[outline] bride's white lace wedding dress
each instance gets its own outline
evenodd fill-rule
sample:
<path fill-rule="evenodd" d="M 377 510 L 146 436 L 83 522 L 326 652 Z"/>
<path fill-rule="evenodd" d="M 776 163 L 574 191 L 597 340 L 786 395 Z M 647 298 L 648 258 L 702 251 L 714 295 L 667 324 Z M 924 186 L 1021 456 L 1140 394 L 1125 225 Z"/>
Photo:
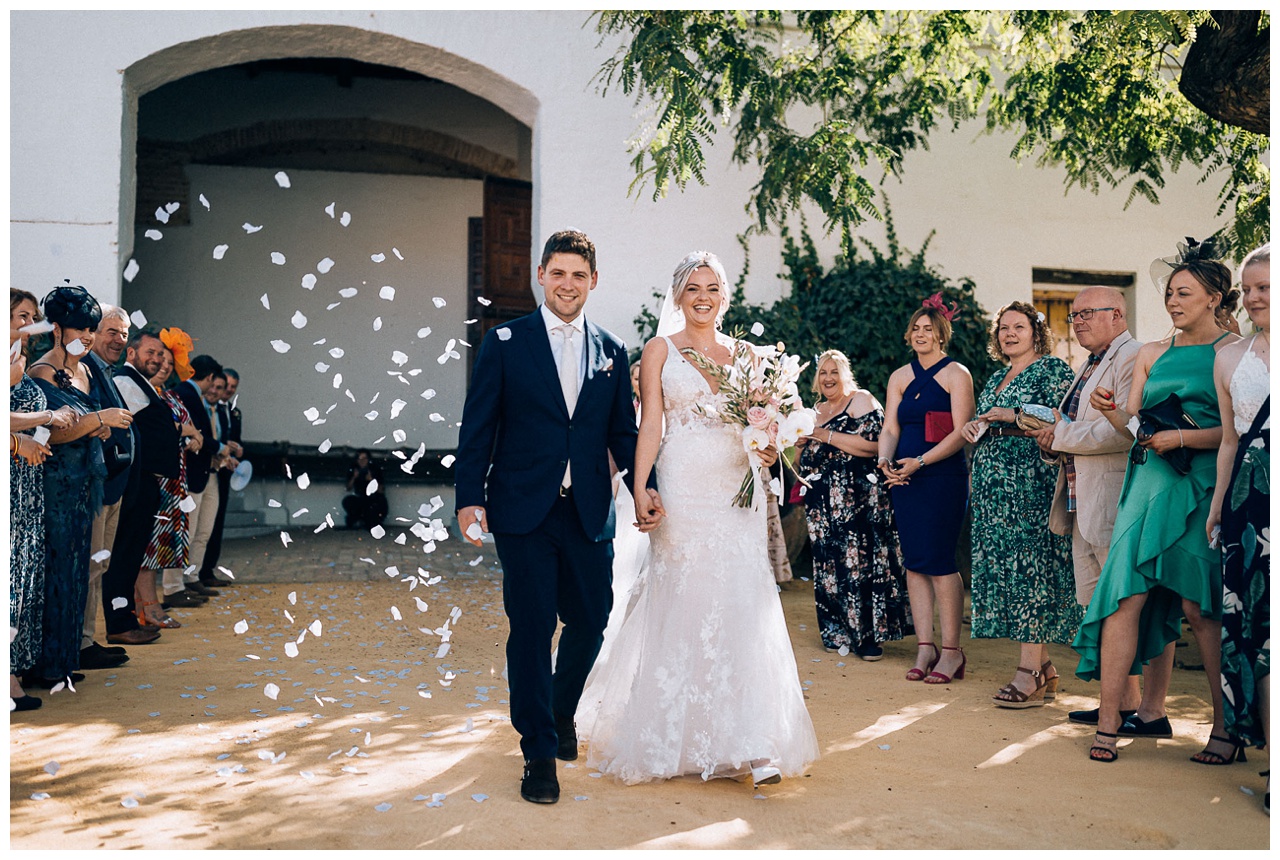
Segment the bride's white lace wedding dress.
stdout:
<path fill-rule="evenodd" d="M 737 429 L 698 412 L 697 405 L 713 410 L 718 402 L 706 380 L 667 340 L 668 354 L 662 372 L 665 430 L 655 468 L 667 516 L 650 536 L 650 546 L 633 589 L 615 598 L 628 601 L 619 627 L 606 630 L 606 645 L 585 689 L 577 715 L 579 732 L 588 739 L 588 764 L 629 784 L 695 773 L 705 778 L 745 775 L 753 765 L 771 764 L 785 775 L 798 775 L 818 756 L 816 737 L 804 703 L 795 660 L 769 562 L 763 493 L 757 491 L 758 510 L 739 508 L 731 503 L 749 466 Z"/>

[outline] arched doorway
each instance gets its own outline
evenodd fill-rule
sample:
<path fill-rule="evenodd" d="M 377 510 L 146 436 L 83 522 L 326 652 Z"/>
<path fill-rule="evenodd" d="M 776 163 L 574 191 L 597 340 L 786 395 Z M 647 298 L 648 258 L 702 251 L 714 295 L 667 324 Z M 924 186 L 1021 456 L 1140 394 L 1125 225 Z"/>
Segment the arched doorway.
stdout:
<path fill-rule="evenodd" d="M 530 290 L 531 122 L 537 104 L 526 91 L 461 58 L 398 38 L 342 27 L 286 27 L 233 32 L 164 50 L 126 70 L 127 116 L 137 157 L 125 167 L 123 209 L 134 230 L 120 241 L 140 267 L 124 291 L 125 306 L 141 309 L 154 324 L 180 326 L 197 338 L 196 349 L 237 368 L 244 380 L 247 439 L 260 445 L 256 467 L 278 472 L 285 492 L 287 472 L 307 471 L 314 485 L 304 507 L 285 500 L 276 516 L 308 507 L 298 522 L 317 523 L 338 506 L 340 484 L 318 505 L 314 490 L 342 476 L 352 449 L 427 449 L 413 474 L 402 474 L 388 457 L 398 482 L 448 480 L 439 456 L 453 449 L 469 374 L 470 348 L 488 326 L 528 311 L 536 304 Z"/>

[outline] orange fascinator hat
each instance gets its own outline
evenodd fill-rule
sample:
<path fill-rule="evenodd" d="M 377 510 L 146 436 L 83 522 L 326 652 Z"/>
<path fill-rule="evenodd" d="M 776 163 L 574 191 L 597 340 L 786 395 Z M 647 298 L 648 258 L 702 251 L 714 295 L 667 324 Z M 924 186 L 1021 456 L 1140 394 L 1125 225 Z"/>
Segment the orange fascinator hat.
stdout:
<path fill-rule="evenodd" d="M 179 328 L 171 327 L 162 330 L 159 335 L 160 340 L 173 354 L 175 371 L 181 381 L 186 381 L 194 375 L 194 370 L 190 363 L 190 355 L 194 348 L 193 340 L 189 335 Z"/>

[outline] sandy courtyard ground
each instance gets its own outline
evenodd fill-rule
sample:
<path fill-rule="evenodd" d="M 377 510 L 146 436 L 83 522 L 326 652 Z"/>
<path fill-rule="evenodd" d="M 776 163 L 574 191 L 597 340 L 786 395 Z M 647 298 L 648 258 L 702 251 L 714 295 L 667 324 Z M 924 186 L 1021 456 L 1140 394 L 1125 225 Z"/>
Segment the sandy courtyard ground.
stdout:
<path fill-rule="evenodd" d="M 45 693 L 42 710 L 10 716 L 10 845 L 12 849 L 526 849 L 595 848 L 872 849 L 1268 849 L 1270 820 L 1260 812 L 1268 753 L 1249 751 L 1249 763 L 1207 768 L 1186 760 L 1207 740 L 1209 711 L 1204 673 L 1176 669 L 1169 704 L 1174 740 L 1121 742 L 1120 761 L 1105 766 L 1086 759 L 1091 732 L 1066 721 L 1067 710 L 1095 705 L 1098 686 L 1073 679 L 1069 648 L 1053 651 L 1065 688 L 1051 706 L 1021 711 L 997 710 L 988 699 L 1010 676 L 1017 650 L 1007 642 L 967 640 L 967 678 L 937 688 L 902 680 L 914 654 L 914 640 L 888 644 L 884 661 L 869 663 L 824 652 L 817 637 L 810 582 L 789 583 L 781 596 L 822 755 L 806 776 L 758 790 L 739 782 L 690 778 L 630 788 L 575 764 L 560 764 L 561 802 L 539 807 L 518 798 L 521 757 L 506 705 L 500 576 L 492 547 L 461 550 L 452 539 L 433 554 L 347 532 L 297 537 L 286 549 L 276 537 L 229 542 L 223 557 L 238 583 L 202 609 L 174 612 L 185 626 L 152 645 L 130 648 L 131 661 L 119 669 L 91 672 L 75 692 Z M 440 581 L 411 589 L 402 579 L 420 566 Z M 449 652 L 438 656 L 451 612 Z M 1194 646 L 1179 650 L 1180 659 L 1196 659 Z"/>

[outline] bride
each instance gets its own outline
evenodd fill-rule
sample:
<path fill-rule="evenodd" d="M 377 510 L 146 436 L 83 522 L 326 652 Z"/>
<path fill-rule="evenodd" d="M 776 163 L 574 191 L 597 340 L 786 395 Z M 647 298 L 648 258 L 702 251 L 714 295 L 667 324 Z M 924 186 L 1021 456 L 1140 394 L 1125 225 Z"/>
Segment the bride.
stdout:
<path fill-rule="evenodd" d="M 694 351 L 722 364 L 729 364 L 731 339 L 717 332 L 729 300 L 723 267 L 713 254 L 694 251 L 676 267 L 669 302 L 684 322 L 683 329 L 651 340 L 644 348 L 641 366 L 641 419 L 635 465 L 637 486 L 644 486 L 655 467 L 667 517 L 650 535 L 650 546 L 634 588 L 617 598 L 627 602 L 620 626 L 607 629 L 605 650 L 588 680 L 576 718 L 589 743 L 588 765 L 630 784 L 696 773 L 703 778 L 750 776 L 756 786 L 800 774 L 817 756 L 817 742 L 804 702 L 795 661 L 767 552 L 766 508 L 738 508 L 731 502 L 749 465 L 738 430 L 713 416 L 718 397 L 712 380 L 685 356 Z M 772 448 L 763 452 L 766 465 L 778 456 Z"/>

